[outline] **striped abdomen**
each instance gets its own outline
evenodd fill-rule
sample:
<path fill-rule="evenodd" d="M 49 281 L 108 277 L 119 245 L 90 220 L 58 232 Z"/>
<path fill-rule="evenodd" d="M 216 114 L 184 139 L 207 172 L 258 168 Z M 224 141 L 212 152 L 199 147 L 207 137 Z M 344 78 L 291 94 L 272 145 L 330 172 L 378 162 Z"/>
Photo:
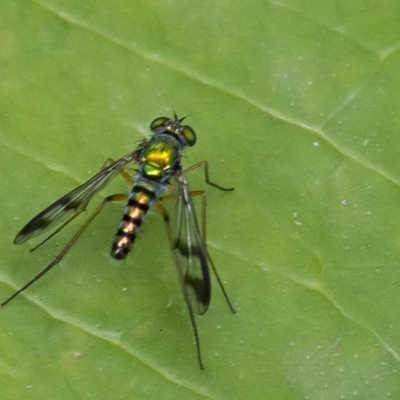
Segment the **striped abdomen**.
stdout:
<path fill-rule="evenodd" d="M 111 250 L 111 256 L 116 259 L 125 259 L 132 247 L 135 239 L 141 225 L 149 209 L 156 201 L 164 189 L 164 185 L 146 180 L 137 180 L 135 183 L 129 196 L 128 202 L 124 212 L 122 220 L 119 225 Z"/>

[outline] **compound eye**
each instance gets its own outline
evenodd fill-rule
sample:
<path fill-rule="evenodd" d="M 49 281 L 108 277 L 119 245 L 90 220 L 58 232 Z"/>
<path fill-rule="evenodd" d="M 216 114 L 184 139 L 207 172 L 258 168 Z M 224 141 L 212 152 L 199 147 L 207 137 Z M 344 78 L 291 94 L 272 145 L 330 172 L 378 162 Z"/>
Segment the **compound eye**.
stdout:
<path fill-rule="evenodd" d="M 164 117 L 158 117 L 152 121 L 150 125 L 150 129 L 153 131 L 157 128 L 167 125 L 165 124 L 170 121 L 170 118 Z"/>
<path fill-rule="evenodd" d="M 189 146 L 193 146 L 196 142 L 197 139 L 195 131 L 189 126 L 185 125 L 182 129 L 182 133 L 188 143 Z"/>

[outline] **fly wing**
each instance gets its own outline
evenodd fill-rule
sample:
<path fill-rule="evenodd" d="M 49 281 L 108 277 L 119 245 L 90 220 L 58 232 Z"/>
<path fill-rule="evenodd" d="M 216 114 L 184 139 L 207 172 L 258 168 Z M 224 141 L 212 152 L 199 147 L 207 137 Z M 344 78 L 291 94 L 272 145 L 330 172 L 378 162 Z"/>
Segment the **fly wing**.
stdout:
<path fill-rule="evenodd" d="M 103 169 L 89 180 L 57 200 L 37 215 L 24 226 L 16 236 L 14 240 L 14 244 L 20 244 L 32 238 L 37 236 L 58 225 L 62 222 L 85 209 L 93 196 L 99 191 L 105 187 L 108 183 L 124 166 L 133 161 L 137 161 L 138 155 L 140 151 L 140 146 L 139 148 L 111 164 Z"/>
<path fill-rule="evenodd" d="M 172 184 L 175 192 L 176 199 L 171 211 L 169 223 L 170 225 L 170 235 L 171 245 L 178 271 L 181 285 L 185 299 L 190 305 L 195 310 L 200 314 L 206 313 L 209 305 L 211 294 L 211 286 L 209 269 L 207 255 L 204 242 L 200 233 L 197 221 L 195 210 L 188 183 L 181 169 L 176 175 Z"/>

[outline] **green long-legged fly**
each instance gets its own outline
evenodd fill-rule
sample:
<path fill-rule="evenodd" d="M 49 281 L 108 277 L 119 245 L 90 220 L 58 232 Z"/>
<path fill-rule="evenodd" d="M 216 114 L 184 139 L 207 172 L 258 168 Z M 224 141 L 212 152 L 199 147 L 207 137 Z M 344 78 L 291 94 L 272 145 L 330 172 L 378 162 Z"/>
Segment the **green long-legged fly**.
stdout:
<path fill-rule="evenodd" d="M 158 117 L 150 123 L 151 137 L 144 139 L 135 150 L 116 161 L 108 159 L 103 168 L 89 180 L 51 204 L 25 225 L 14 239 L 14 244 L 20 244 L 58 226 L 58 228 L 30 251 L 36 249 L 50 239 L 86 209 L 93 196 L 107 185 L 111 179 L 120 173 L 132 186 L 130 194 L 115 194 L 106 197 L 87 219 L 56 257 L 40 272 L 1 304 L 3 307 L 19 294 L 25 290 L 61 261 L 84 231 L 102 210 L 107 203 L 115 201 L 123 201 L 127 203 L 111 247 L 111 256 L 117 260 L 125 259 L 132 247 L 141 225 L 150 207 L 155 206 L 161 214 L 166 224 L 168 235 L 178 272 L 181 287 L 193 330 L 199 366 L 204 370 L 200 347 L 200 342 L 194 312 L 204 314 L 208 308 L 211 296 L 210 265 L 231 311 L 235 311 L 229 299 L 206 247 L 205 226 L 205 215 L 206 195 L 205 191 L 190 191 L 185 174 L 199 167 L 204 167 L 205 183 L 223 191 L 230 191 L 235 188 L 224 188 L 210 181 L 207 161 L 202 161 L 183 171 L 181 161 L 184 148 L 193 146 L 196 142 L 196 133 L 190 126 L 181 124 L 186 117 L 179 119 L 175 114 L 173 119 L 165 117 Z M 198 225 L 192 196 L 202 196 L 202 234 Z M 131 163 L 136 163 L 138 167 L 136 175 L 132 178 L 126 165 Z M 175 201 L 169 213 L 162 203 L 163 200 Z"/>

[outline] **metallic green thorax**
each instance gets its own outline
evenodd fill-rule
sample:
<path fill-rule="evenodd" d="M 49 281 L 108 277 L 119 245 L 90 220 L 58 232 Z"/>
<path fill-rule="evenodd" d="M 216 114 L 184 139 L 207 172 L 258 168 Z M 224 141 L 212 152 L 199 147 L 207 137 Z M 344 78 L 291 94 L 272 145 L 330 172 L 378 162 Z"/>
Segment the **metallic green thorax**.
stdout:
<path fill-rule="evenodd" d="M 189 126 L 181 124 L 183 118 L 179 120 L 178 119 L 172 120 L 166 117 L 159 117 L 152 121 L 150 128 L 153 132 L 153 136 L 145 143 L 140 154 L 139 160 L 141 177 L 162 182 L 169 178 L 180 164 L 183 148 L 193 146 L 196 142 L 196 135 L 193 129 Z"/>
<path fill-rule="evenodd" d="M 140 171 L 142 176 L 152 180 L 159 180 L 168 175 L 175 169 L 181 157 L 181 148 L 176 140 L 164 134 L 162 134 L 151 139 L 144 147 L 141 153 L 140 164 Z"/>

